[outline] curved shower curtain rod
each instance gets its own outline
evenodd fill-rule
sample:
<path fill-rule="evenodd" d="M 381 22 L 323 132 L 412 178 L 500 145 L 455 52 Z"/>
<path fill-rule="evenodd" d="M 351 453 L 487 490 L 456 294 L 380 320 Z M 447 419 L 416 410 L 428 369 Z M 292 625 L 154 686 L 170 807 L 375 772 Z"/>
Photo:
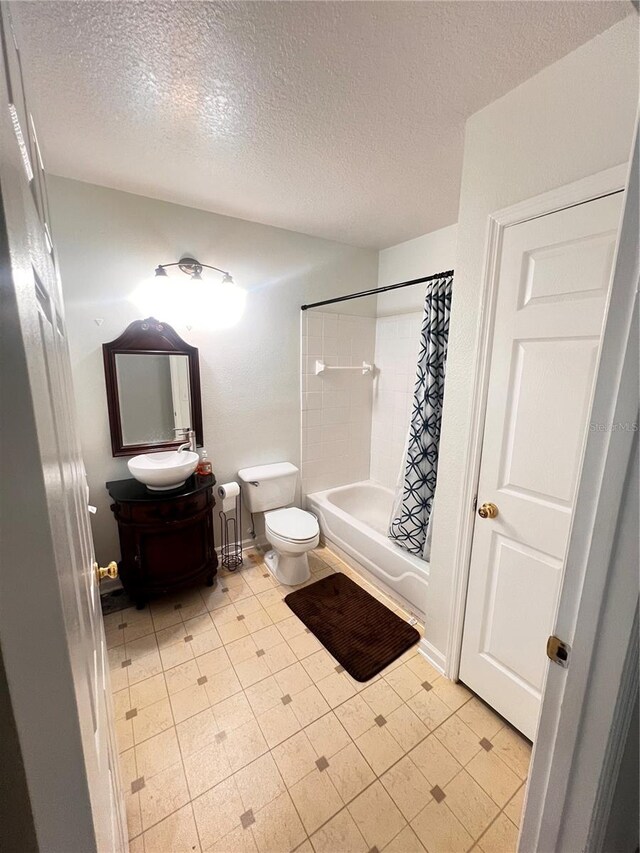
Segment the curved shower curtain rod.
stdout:
<path fill-rule="evenodd" d="M 300 310 L 305 311 L 309 309 L 326 305 L 372 295 L 426 282 L 442 278 L 453 276 L 455 270 L 449 270 L 429 276 L 372 289 L 309 304 L 302 305 Z"/>

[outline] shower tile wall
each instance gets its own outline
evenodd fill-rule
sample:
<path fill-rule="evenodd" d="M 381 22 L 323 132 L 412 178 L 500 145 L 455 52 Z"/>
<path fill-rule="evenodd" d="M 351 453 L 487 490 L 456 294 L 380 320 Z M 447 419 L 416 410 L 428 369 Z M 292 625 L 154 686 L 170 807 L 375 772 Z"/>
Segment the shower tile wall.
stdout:
<path fill-rule="evenodd" d="M 402 461 L 409 423 L 415 379 L 422 318 L 422 312 L 377 318 L 376 326 L 375 363 L 378 370 L 373 399 L 372 412 L 370 479 L 395 490 Z"/>
<path fill-rule="evenodd" d="M 315 363 L 318 358 L 331 366 L 359 366 L 363 361 L 374 362 L 376 318 L 315 311 L 307 311 L 302 314 L 301 378 L 302 414 L 301 456 L 302 460 L 302 489 L 305 494 L 353 482 L 369 479 L 372 413 L 373 378 L 358 371 L 328 371 L 321 375 L 315 376 Z"/>

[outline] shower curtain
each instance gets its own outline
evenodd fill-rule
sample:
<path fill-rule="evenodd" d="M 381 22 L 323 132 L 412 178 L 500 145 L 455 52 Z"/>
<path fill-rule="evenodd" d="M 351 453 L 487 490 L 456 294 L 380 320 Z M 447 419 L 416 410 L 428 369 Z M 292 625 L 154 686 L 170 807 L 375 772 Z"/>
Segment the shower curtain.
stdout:
<path fill-rule="evenodd" d="M 424 559 L 429 559 L 431 536 L 430 524 L 436 482 L 449 325 L 453 275 L 434 280 L 427 285 L 412 411 L 404 457 L 388 534 L 390 539 L 406 550 Z"/>

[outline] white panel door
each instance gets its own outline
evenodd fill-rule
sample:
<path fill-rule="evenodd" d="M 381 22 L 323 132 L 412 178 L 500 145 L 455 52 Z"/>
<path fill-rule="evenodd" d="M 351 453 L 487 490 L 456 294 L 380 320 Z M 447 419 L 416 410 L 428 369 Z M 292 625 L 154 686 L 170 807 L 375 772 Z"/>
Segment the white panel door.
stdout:
<path fill-rule="evenodd" d="M 11 27 L 9 9 L 5 3 L 0 11 L 0 41 L 2 52 L 0 79 L 2 159 L 0 163 L 0 235 L 3 307 L 7 305 L 3 332 L 12 337 L 11 364 L 24 370 L 24 381 L 4 403 L 23 415 L 11 437 L 16 453 L 23 452 L 40 467 L 39 477 L 19 486 L 28 491 L 29 523 L 19 555 L 24 565 L 11 567 L 33 585 L 36 541 L 43 536 L 50 545 L 46 572 L 55 579 L 54 594 L 47 597 L 43 587 L 34 584 L 25 624 L 41 606 L 52 616 L 29 632 L 30 643 L 56 650 L 51 659 L 59 666 L 55 694 L 44 695 L 34 683 L 32 695 L 19 684 L 20 675 L 8 668 L 9 683 L 31 704 L 29 721 L 19 704 L 14 704 L 39 842 L 43 848 L 70 851 L 117 853 L 128 848 L 120 783 L 105 643 L 88 512 L 88 490 L 78 436 L 61 291 L 51 239 L 45 179 L 33 122 L 23 94 L 20 57 Z M 62 705 L 72 710 L 70 724 L 55 731 L 69 766 L 53 766 L 55 749 L 31 756 L 34 738 L 28 727 L 35 721 L 46 732 Z M 36 790 L 48 773 L 46 797 L 59 813 L 52 821 Z M 63 625 L 62 637 L 54 632 L 53 625 Z M 11 481 L 7 489 L 18 491 L 18 485 Z M 4 587 L 5 598 L 15 593 Z M 23 605 L 16 591 L 17 608 Z M 64 811 L 59 804 L 71 800 Z M 27 425 L 36 426 L 32 435 Z"/>
<path fill-rule="evenodd" d="M 463 637 L 460 678 L 525 735 L 533 739 L 537 723 L 546 663 L 546 640 L 552 630 L 589 417 L 593 384 L 609 288 L 622 200 L 622 192 L 505 228 L 501 251 L 482 455 L 478 489 L 478 508 L 487 501 L 498 506 L 497 518 L 483 518 L 476 514 Z"/>

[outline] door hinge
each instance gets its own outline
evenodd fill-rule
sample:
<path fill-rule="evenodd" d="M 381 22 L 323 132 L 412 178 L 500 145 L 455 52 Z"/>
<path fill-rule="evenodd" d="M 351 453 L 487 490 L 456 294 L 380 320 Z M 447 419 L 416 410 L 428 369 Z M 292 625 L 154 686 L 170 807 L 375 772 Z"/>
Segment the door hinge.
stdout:
<path fill-rule="evenodd" d="M 473 499 L 473 510 L 474 514 L 477 509 L 478 499 L 478 495 L 475 495 Z"/>
<path fill-rule="evenodd" d="M 570 646 L 552 634 L 547 641 L 546 652 L 549 659 L 553 662 L 564 668 L 568 668 L 568 664 L 570 651 Z"/>

